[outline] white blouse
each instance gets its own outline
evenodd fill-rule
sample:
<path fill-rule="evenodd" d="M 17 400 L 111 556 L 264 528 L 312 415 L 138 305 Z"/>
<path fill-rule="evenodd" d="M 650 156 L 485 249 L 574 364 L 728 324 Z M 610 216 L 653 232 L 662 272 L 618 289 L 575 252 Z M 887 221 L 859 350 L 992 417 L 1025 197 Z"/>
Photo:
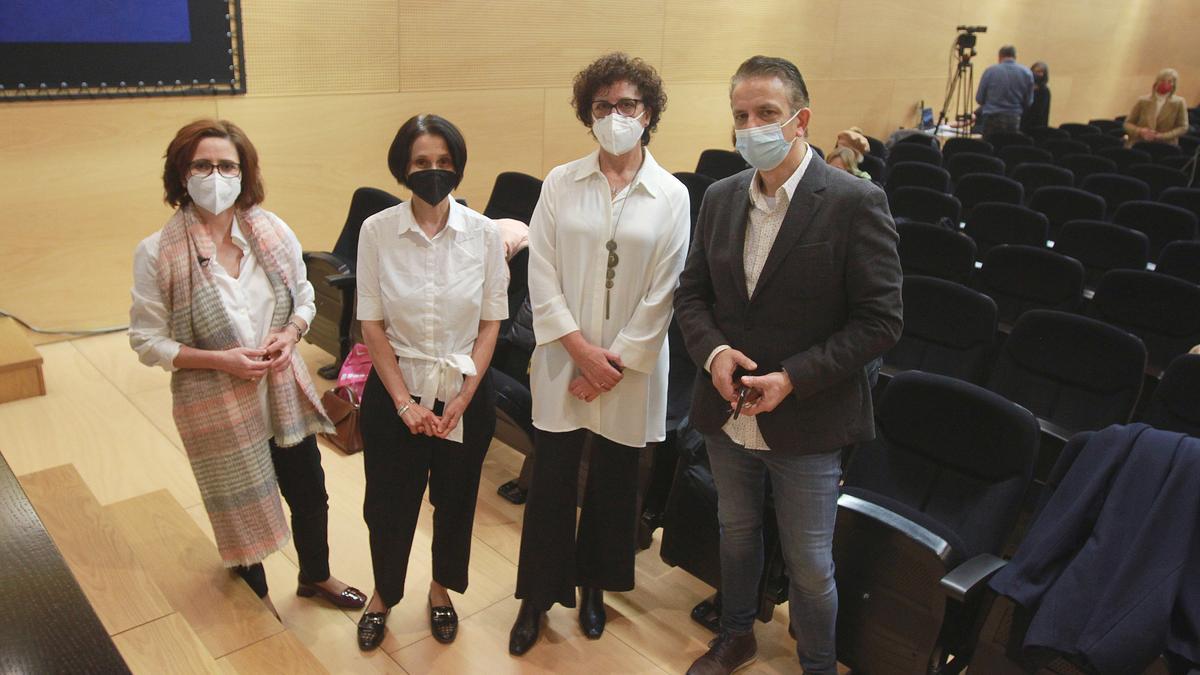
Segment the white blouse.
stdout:
<path fill-rule="evenodd" d="M 447 403 L 461 391 L 464 377 L 477 374 L 471 356 L 481 320 L 502 320 L 508 317 L 507 289 L 509 276 L 504 245 L 497 227 L 490 219 L 456 202 L 451 195 L 447 226 L 430 239 L 415 221 L 408 201 L 371 216 L 364 222 L 359 241 L 357 269 L 357 315 L 360 320 L 383 320 L 386 335 L 411 393 L 429 408 L 436 399 Z M 462 423 L 449 435 L 450 440 L 462 442 Z"/>
<path fill-rule="evenodd" d="M 614 198 L 599 167 L 598 152 L 553 169 L 547 177 L 530 224 L 529 287 L 537 345 L 530 363 L 534 426 L 545 431 L 562 432 L 585 428 L 623 445 L 638 447 L 665 439 L 668 350 L 665 338 L 672 313 L 673 294 L 686 258 L 690 231 L 689 198 L 686 188 L 656 162 L 647 149 L 641 169 L 631 185 Z M 578 329 L 590 344 L 602 346 L 618 354 L 626 367 L 620 384 L 589 403 L 574 398 L 567 389 L 579 372 L 559 338 Z M 610 296 L 609 319 L 605 319 L 607 243 L 615 226 L 618 258 Z"/>
<path fill-rule="evenodd" d="M 143 364 L 173 371 L 177 369 L 173 363 L 183 345 L 172 338 L 169 326 L 170 317 L 156 281 L 161 230 L 146 238 L 138 245 L 134 255 L 134 284 L 131 290 L 132 302 L 130 313 L 129 340 Z M 230 275 L 214 257 L 210 261 L 215 286 L 238 337 L 240 346 L 254 349 L 262 346 L 270 332 L 276 298 L 264 269 L 259 263 L 235 217 L 231 231 L 231 239 L 243 252 L 237 279 Z M 297 281 L 293 299 L 293 315 L 310 325 L 315 313 L 315 294 L 312 285 L 308 282 L 300 243 L 289 227 L 273 213 L 266 212 L 268 217 L 281 227 L 286 254 L 279 259 Z M 259 380 L 259 393 L 263 403 L 264 419 L 267 419 L 267 378 Z"/>

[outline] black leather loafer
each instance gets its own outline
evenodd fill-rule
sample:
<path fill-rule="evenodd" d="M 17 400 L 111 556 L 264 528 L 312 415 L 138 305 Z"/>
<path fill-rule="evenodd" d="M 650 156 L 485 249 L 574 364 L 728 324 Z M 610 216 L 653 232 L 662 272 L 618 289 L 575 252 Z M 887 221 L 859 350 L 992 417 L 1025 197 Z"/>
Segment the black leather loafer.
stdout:
<path fill-rule="evenodd" d="M 429 617 L 432 636 L 439 642 L 445 644 L 453 642 L 456 636 L 458 627 L 458 618 L 453 605 L 433 606 L 431 597 L 429 603 Z"/>
<path fill-rule="evenodd" d="M 360 650 L 369 651 L 376 649 L 382 642 L 386 633 L 386 622 L 391 610 L 390 608 L 384 612 L 364 612 L 357 623 L 357 637 Z"/>
<path fill-rule="evenodd" d="M 297 588 L 296 595 L 302 597 L 320 597 L 335 606 L 341 608 L 359 609 L 365 606 L 367 598 L 361 591 L 348 585 L 345 590 L 337 594 L 331 592 L 318 585 L 300 582 Z"/>

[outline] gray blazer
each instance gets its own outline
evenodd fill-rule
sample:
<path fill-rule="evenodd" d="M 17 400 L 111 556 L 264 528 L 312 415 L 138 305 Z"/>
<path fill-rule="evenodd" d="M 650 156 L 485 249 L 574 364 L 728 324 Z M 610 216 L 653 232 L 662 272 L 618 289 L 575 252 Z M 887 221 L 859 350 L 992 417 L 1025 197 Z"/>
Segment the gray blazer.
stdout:
<path fill-rule="evenodd" d="M 714 348 L 727 343 L 756 361 L 760 375 L 785 370 L 796 390 L 773 411 L 757 415 L 763 436 L 771 450 L 796 454 L 826 452 L 874 437 L 873 411 L 864 366 L 897 342 L 902 328 L 901 271 L 897 250 L 898 238 L 884 192 L 870 182 L 812 160 L 796 190 L 752 297 L 748 297 L 743 256 L 750 204 L 748 189 L 755 172 L 752 168 L 711 185 L 704 197 L 689 255 L 673 302 L 690 357 L 701 366 L 695 383 L 691 414 L 693 425 L 706 434 L 717 434 L 730 416 L 729 404 L 721 398 L 702 366 Z"/>

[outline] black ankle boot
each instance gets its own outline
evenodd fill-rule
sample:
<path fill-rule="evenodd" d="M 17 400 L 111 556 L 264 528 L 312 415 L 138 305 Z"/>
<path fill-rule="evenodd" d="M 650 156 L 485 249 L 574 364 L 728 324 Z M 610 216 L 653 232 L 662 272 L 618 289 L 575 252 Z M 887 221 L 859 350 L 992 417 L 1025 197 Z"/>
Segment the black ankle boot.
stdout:
<path fill-rule="evenodd" d="M 606 618 L 603 596 L 603 590 L 598 588 L 580 587 L 579 624 L 586 637 L 590 639 L 597 639 L 601 637 L 605 628 Z"/>
<path fill-rule="evenodd" d="M 545 613 L 528 600 L 522 600 L 518 614 L 510 632 L 509 650 L 510 654 L 520 656 L 527 652 L 538 640 L 541 623 Z"/>

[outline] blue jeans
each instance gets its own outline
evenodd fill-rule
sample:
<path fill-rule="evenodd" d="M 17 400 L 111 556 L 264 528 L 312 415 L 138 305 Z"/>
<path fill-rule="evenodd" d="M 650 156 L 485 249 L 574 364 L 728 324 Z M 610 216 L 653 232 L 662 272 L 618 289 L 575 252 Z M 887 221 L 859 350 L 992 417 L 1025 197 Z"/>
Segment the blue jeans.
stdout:
<path fill-rule="evenodd" d="M 797 653 L 804 672 L 814 675 L 836 674 L 835 628 L 838 603 L 834 574 L 832 547 L 840 474 L 840 451 L 819 454 L 785 455 L 776 451 L 748 451 L 721 433 L 706 436 L 707 451 L 718 494 L 718 516 L 721 529 L 722 611 L 721 628 L 738 634 L 752 631 L 758 607 L 758 589 L 764 566 L 763 521 L 765 491 L 769 475 L 789 582 L 789 615 L 797 640 Z"/>

